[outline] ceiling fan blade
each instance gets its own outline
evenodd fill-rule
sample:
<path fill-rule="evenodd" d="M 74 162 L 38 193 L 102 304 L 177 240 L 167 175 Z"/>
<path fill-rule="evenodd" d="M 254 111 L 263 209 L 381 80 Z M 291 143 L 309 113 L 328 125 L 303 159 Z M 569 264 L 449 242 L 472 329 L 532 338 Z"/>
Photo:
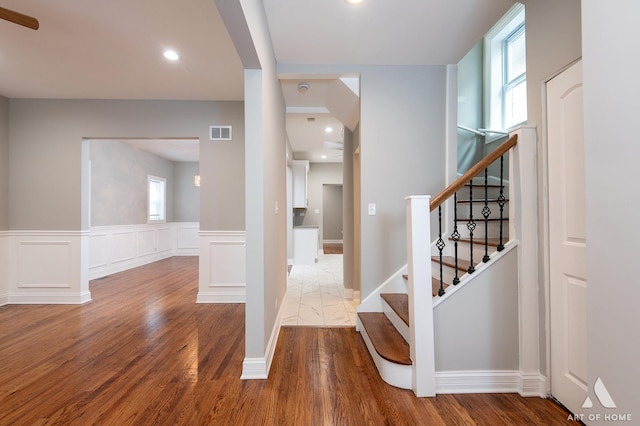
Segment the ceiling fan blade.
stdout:
<path fill-rule="evenodd" d="M 31 29 L 36 30 L 39 28 L 39 23 L 37 19 L 11 10 L 0 7 L 0 19 L 3 19 Z"/>

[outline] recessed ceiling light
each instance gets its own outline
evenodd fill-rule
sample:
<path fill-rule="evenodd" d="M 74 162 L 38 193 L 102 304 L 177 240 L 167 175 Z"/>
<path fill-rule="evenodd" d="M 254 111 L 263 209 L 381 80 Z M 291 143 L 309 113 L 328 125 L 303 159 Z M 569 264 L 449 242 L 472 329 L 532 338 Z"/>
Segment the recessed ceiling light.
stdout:
<path fill-rule="evenodd" d="M 327 127 L 325 127 L 324 131 L 327 133 L 331 133 L 333 132 L 333 128 L 329 126 Z"/>
<path fill-rule="evenodd" d="M 165 50 L 163 54 L 165 58 L 172 61 L 176 61 L 180 58 L 179 54 L 175 51 L 170 49 L 166 50 Z"/>
<path fill-rule="evenodd" d="M 326 159 L 328 157 L 325 155 L 321 155 L 322 160 L 323 159 Z"/>
<path fill-rule="evenodd" d="M 365 0 L 345 0 L 346 2 L 347 3 L 352 4 L 356 5 L 354 4 L 359 4 L 363 2 Z"/>

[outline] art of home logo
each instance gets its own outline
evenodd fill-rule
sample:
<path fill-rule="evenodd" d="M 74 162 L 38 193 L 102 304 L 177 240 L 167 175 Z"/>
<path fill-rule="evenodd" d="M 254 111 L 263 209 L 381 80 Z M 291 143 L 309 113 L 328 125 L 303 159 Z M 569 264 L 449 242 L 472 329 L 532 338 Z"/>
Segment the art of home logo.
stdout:
<path fill-rule="evenodd" d="M 621 413 L 608 411 L 618 408 L 615 403 L 600 377 L 598 377 L 593 387 L 593 392 L 595 395 L 600 406 L 608 410 L 603 413 L 570 414 L 566 420 L 586 421 L 584 420 L 595 421 L 618 422 L 632 422 L 632 417 L 630 413 Z M 590 396 L 588 394 L 581 407 L 583 409 L 590 409 L 594 408 L 594 404 Z"/>

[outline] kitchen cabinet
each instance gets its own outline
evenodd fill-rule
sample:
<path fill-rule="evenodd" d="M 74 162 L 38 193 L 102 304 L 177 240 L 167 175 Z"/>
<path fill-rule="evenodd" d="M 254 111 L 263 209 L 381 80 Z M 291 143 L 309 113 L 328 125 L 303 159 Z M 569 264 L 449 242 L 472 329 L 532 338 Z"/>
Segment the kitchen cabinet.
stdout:
<path fill-rule="evenodd" d="M 309 161 L 303 160 L 293 160 L 292 163 L 293 189 L 293 208 L 308 208 L 307 184 L 309 167 Z"/>
<path fill-rule="evenodd" d="M 318 226 L 299 226 L 293 228 L 293 240 L 294 260 L 294 264 L 312 264 L 317 262 L 319 249 L 319 235 Z"/>

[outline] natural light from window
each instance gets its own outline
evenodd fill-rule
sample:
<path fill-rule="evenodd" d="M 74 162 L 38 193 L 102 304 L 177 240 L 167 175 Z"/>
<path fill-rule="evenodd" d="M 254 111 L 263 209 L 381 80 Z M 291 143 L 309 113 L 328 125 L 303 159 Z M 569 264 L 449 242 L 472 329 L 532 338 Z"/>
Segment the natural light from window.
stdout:
<path fill-rule="evenodd" d="M 148 178 L 148 222 L 164 222 L 166 219 L 166 179 L 149 175 Z"/>
<path fill-rule="evenodd" d="M 485 38 L 485 69 L 487 93 L 486 106 L 487 115 L 485 125 L 489 128 L 501 130 L 507 130 L 525 122 L 527 118 L 526 56 L 525 10 L 523 4 L 516 4 L 492 29 Z"/>

